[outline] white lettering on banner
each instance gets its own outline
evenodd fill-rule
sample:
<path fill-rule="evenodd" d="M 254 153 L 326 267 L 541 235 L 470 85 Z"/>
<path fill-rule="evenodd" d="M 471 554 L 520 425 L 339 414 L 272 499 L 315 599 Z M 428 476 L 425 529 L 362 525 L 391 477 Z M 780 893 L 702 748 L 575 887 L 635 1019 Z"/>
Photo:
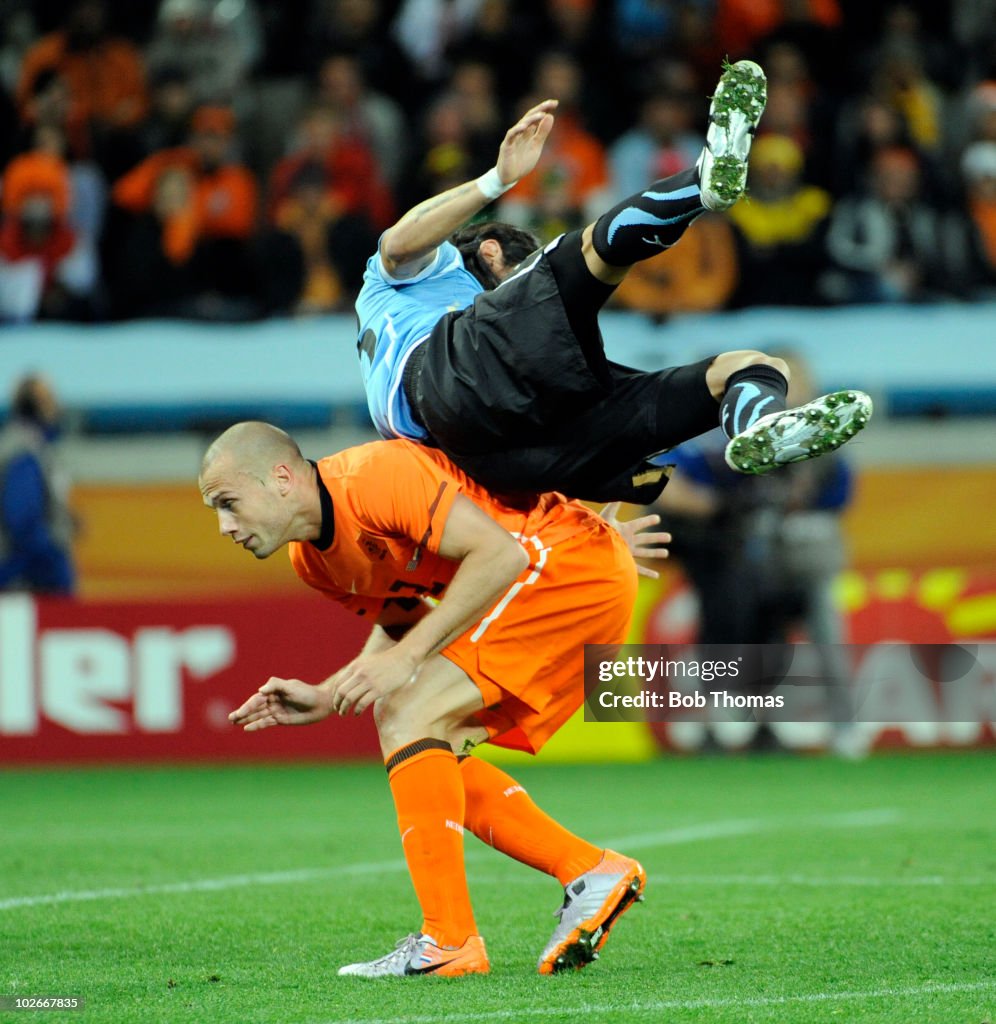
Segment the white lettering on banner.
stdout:
<path fill-rule="evenodd" d="M 121 710 L 107 705 L 107 701 L 122 702 L 130 697 L 129 652 L 127 641 L 112 632 L 103 629 L 47 630 L 39 639 L 41 677 L 41 703 L 43 712 L 48 719 L 78 733 L 127 733 L 128 719 Z"/>
<path fill-rule="evenodd" d="M 38 711 L 34 696 L 33 680 L 34 676 L 34 638 L 36 627 L 36 612 L 32 599 L 26 595 L 14 595 L 0 598 L 0 734 L 15 735 L 30 735 L 38 730 Z"/>
<path fill-rule="evenodd" d="M 236 651 L 235 635 L 225 626 L 196 626 L 178 630 L 163 625 L 138 628 L 132 641 L 117 632 L 102 628 L 38 630 L 36 605 L 29 596 L 0 597 L 0 735 L 32 735 L 38 731 L 41 711 L 45 718 L 75 732 L 89 734 L 167 733 L 180 731 L 184 723 L 183 694 L 184 673 L 195 679 L 206 679 L 234 662 Z"/>
<path fill-rule="evenodd" d="M 185 667 L 193 677 L 202 679 L 224 668 L 233 661 L 235 653 L 234 638 L 228 630 L 217 627 L 194 627 L 178 633 L 163 627 L 138 629 L 134 640 L 135 672 L 134 718 L 139 728 L 147 732 L 176 732 L 182 728 L 182 672 Z"/>

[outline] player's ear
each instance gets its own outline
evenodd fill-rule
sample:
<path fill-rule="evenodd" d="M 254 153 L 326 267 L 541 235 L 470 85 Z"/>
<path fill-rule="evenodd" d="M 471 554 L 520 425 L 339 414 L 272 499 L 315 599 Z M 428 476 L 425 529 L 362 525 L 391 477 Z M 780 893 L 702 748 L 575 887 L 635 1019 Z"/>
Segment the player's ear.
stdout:
<path fill-rule="evenodd" d="M 286 463 L 279 463 L 274 466 L 272 472 L 277 487 L 278 493 L 282 496 L 286 495 L 291 489 L 293 485 L 294 475 L 292 470 Z"/>
<path fill-rule="evenodd" d="M 499 242 L 494 239 L 485 239 L 480 244 L 479 249 L 479 253 L 482 259 L 492 271 L 503 265 L 503 251 Z"/>

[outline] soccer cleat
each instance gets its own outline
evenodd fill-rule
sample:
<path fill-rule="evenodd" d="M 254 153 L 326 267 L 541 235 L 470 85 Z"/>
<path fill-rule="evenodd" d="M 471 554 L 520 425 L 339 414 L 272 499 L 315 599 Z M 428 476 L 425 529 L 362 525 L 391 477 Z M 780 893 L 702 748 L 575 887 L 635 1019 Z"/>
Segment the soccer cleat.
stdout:
<path fill-rule="evenodd" d="M 393 951 L 373 961 L 356 963 L 341 967 L 338 971 L 339 976 L 353 976 L 366 978 L 399 977 L 433 974 L 438 976 L 452 977 L 470 974 L 487 974 L 491 970 L 482 936 L 470 936 L 461 947 L 440 947 L 429 935 L 413 934 L 399 941 Z"/>
<path fill-rule="evenodd" d="M 639 862 L 607 849 L 599 864 L 567 885 L 563 905 L 555 913 L 560 922 L 538 961 L 539 974 L 551 974 L 570 969 L 577 970 L 596 959 L 614 923 L 634 902 L 642 901 L 646 880 L 645 871 Z"/>
<path fill-rule="evenodd" d="M 766 79 L 761 66 L 749 60 L 742 60 L 732 65 L 726 63 L 711 103 L 705 146 L 696 165 L 699 173 L 702 206 L 717 211 L 729 208 L 744 194 L 747 178 L 747 162 L 752 140 L 766 103 Z"/>
<path fill-rule="evenodd" d="M 725 460 L 732 469 L 745 474 L 760 475 L 787 464 L 810 459 L 832 452 L 850 440 L 868 424 L 873 411 L 871 398 L 861 391 L 850 390 L 828 394 L 799 407 L 764 416 L 730 440 L 725 449 Z"/>

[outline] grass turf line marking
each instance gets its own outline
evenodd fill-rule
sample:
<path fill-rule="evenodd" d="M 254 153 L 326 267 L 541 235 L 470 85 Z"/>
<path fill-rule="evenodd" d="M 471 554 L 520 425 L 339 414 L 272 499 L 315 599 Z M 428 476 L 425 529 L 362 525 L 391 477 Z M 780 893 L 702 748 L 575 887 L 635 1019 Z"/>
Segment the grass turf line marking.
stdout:
<path fill-rule="evenodd" d="M 796 874 L 773 875 L 661 875 L 654 873 L 653 877 L 655 884 L 678 885 L 719 885 L 775 887 L 785 885 L 818 888 L 851 887 L 885 888 L 896 887 L 957 887 L 996 886 L 996 877 L 967 877 L 919 876 L 881 878 L 861 876 L 816 877 Z"/>
<path fill-rule="evenodd" d="M 320 1024 L 458 1024 L 465 1021 L 485 1021 L 518 1020 L 529 1017 L 541 1017 L 575 1015 L 577 1019 L 608 1016 L 636 1012 L 658 1013 L 663 1011 L 735 1008 L 751 1008 L 795 1004 L 810 1004 L 912 997 L 916 996 L 967 993 L 996 989 L 996 979 L 961 983 L 931 983 L 927 985 L 857 991 L 830 992 L 764 997 L 658 1001 L 635 1001 L 628 1004 L 548 1007 L 527 1007 L 472 1013 L 384 1018 L 358 1018 L 326 1020 Z"/>
<path fill-rule="evenodd" d="M 653 833 L 645 833 L 608 839 L 604 845 L 617 850 L 634 850 L 640 848 L 651 848 L 717 838 L 724 838 L 775 831 L 817 827 L 826 828 L 858 828 L 894 824 L 903 817 L 898 810 L 891 808 L 877 808 L 801 818 L 783 819 L 733 819 L 674 828 Z"/>
<path fill-rule="evenodd" d="M 0 911 L 33 906 L 166 894 L 178 894 L 215 891 L 259 885 L 279 885 L 314 880 L 341 874 L 357 875 L 406 870 L 405 861 L 396 860 L 346 865 L 333 868 L 300 869 L 274 872 L 245 874 L 142 886 L 56 892 L 48 894 L 0 899 Z"/>
<path fill-rule="evenodd" d="M 322 868 L 301 869 L 263 873 L 254 873 L 140 886 L 68 891 L 37 895 L 0 898 L 0 912 L 27 907 L 154 895 L 217 891 L 259 885 L 289 884 L 345 874 L 363 874 L 407 870 L 403 860 L 376 862 Z M 659 832 L 608 840 L 604 845 L 614 848 L 631 849 L 681 844 L 715 838 L 732 837 L 801 826 L 842 828 L 884 824 L 898 820 L 899 813 L 891 809 L 872 809 L 803 819 L 734 819 L 673 828 Z M 471 863 L 479 858 L 471 853 L 467 859 Z"/>

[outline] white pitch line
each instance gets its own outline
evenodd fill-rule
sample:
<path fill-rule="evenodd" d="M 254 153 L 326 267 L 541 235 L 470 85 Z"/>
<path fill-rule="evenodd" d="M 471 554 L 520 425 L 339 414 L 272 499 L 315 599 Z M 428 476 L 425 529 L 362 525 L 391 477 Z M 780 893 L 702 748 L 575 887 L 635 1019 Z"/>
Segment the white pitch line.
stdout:
<path fill-rule="evenodd" d="M 680 844 L 704 840 L 756 834 L 764 832 L 814 828 L 854 828 L 873 827 L 895 823 L 901 819 L 900 811 L 892 808 L 871 809 L 795 818 L 764 818 L 733 819 L 674 828 L 652 833 L 644 833 L 610 839 L 604 845 L 617 850 L 631 850 Z"/>
<path fill-rule="evenodd" d="M 600 1019 L 618 1014 L 635 1012 L 660 1013 L 665 1011 L 734 1008 L 751 1008 L 795 1004 L 811 1004 L 884 999 L 903 999 L 916 996 L 965 993 L 996 989 L 996 979 L 962 983 L 935 983 L 919 986 L 858 991 L 824 992 L 783 996 L 661 1001 L 635 1001 L 627 1004 L 611 1005 L 582 1004 L 577 1006 L 543 1007 L 532 1006 L 475 1013 L 438 1014 L 385 1018 L 358 1018 L 326 1020 L 321 1024 L 460 1024 L 467 1021 L 498 1021 L 571 1015 L 576 1019 Z"/>
<path fill-rule="evenodd" d="M 406 870 L 406 865 L 401 859 L 388 861 L 260 873 L 252 873 L 158 884 L 85 890 L 71 890 L 45 894 L 0 898 L 0 911 L 37 906 L 156 895 L 215 891 L 254 886 L 287 884 L 345 875 L 357 875 Z M 891 809 L 872 809 L 864 811 L 799 819 L 734 819 L 676 827 L 658 832 L 612 839 L 602 845 L 617 849 L 650 848 L 802 827 L 847 828 L 883 824 L 898 820 L 898 812 Z M 479 858 L 479 854 L 470 853 L 467 858 L 471 863 Z"/>
<path fill-rule="evenodd" d="M 405 862 L 396 859 L 374 863 L 364 863 L 325 868 L 301 869 L 261 873 L 254 873 L 143 886 L 67 891 L 46 894 L 0 899 L 0 911 L 33 906 L 136 897 L 150 895 L 219 891 L 233 888 L 287 884 L 341 875 L 357 875 L 406 870 Z"/>
<path fill-rule="evenodd" d="M 670 875 L 664 876 L 654 873 L 652 877 L 655 884 L 674 886 L 679 885 L 700 886 L 717 885 L 779 887 L 784 885 L 819 888 L 850 887 L 886 888 L 893 887 L 957 887 L 996 886 L 996 877 L 899 876 L 886 878 L 847 875 L 823 877 L 794 874 L 776 875 Z"/>

